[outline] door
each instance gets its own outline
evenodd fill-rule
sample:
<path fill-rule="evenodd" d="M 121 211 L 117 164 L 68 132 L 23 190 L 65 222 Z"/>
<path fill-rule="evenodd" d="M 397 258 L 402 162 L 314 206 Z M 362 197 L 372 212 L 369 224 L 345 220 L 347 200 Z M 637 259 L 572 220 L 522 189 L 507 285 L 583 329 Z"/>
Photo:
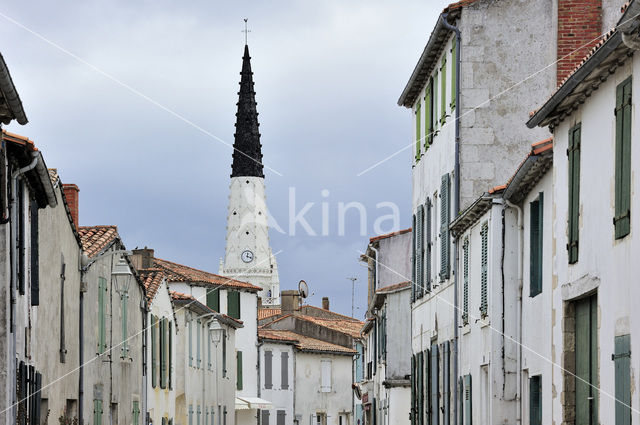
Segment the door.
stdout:
<path fill-rule="evenodd" d="M 597 327 L 597 298 L 595 295 L 575 302 L 575 354 L 576 376 L 575 382 L 576 400 L 576 425 L 596 425 L 598 421 L 598 369 L 597 364 L 598 360 Z"/>

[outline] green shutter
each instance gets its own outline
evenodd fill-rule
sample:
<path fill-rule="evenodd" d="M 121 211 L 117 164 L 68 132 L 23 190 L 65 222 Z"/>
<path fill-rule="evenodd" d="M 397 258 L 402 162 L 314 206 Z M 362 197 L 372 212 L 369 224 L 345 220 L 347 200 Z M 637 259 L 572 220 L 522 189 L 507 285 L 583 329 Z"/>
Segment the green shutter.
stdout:
<path fill-rule="evenodd" d="M 467 325 L 469 322 L 469 239 L 468 237 L 464 239 L 463 248 L 463 310 L 462 319 L 463 325 Z"/>
<path fill-rule="evenodd" d="M 166 338 L 166 318 L 161 318 L 159 325 L 160 329 L 159 330 L 160 366 L 160 387 L 164 389 L 166 388 L 166 376 L 167 364 L 166 347 L 167 343 Z"/>
<path fill-rule="evenodd" d="M 411 262 L 412 268 L 412 276 L 411 297 L 412 303 L 416 298 L 416 277 L 417 275 L 416 270 L 417 266 L 416 251 L 416 247 L 417 239 L 416 235 L 417 229 L 416 216 L 414 213 L 413 217 L 412 236 L 412 258 Z"/>
<path fill-rule="evenodd" d="M 434 80 L 430 79 L 427 85 L 425 97 L 425 114 L 424 139 L 425 153 L 431 144 L 433 139 L 433 104 L 432 93 L 433 81 Z"/>
<path fill-rule="evenodd" d="M 530 203 L 530 273 L 530 297 L 534 297 L 542 292 L 543 248 L 543 193 L 541 192 L 536 200 Z"/>
<path fill-rule="evenodd" d="M 433 123 L 434 129 L 437 129 L 439 120 L 438 119 L 437 111 L 438 101 L 437 103 L 438 97 L 438 73 L 436 68 L 436 71 L 433 77 L 433 86 L 432 84 L 433 89 L 432 91 L 433 97 L 432 95 L 433 101 L 432 100 L 433 109 L 432 113 L 433 119 Z M 436 132 L 434 132 L 434 136 Z"/>
<path fill-rule="evenodd" d="M 529 380 L 530 387 L 529 391 L 529 395 L 530 425 L 542 425 L 542 405 L 541 382 L 541 376 L 539 375 L 537 376 L 532 376 Z"/>
<path fill-rule="evenodd" d="M 464 425 L 472 425 L 472 378 L 471 374 L 469 374 L 464 376 Z"/>
<path fill-rule="evenodd" d="M 631 194 L 630 190 L 631 180 L 631 133 L 632 99 L 632 80 L 630 76 L 627 80 L 617 86 L 616 93 L 616 107 L 615 111 L 616 123 L 615 179 L 615 215 L 613 221 L 615 228 L 615 238 L 618 239 L 622 238 L 630 233 L 630 204 Z"/>
<path fill-rule="evenodd" d="M 133 401 L 132 415 L 133 425 L 139 425 L 139 418 L 140 414 L 139 401 Z"/>
<path fill-rule="evenodd" d="M 101 354 L 105 352 L 106 348 L 106 303 L 107 281 L 104 277 L 99 277 L 98 282 L 98 353 Z"/>
<path fill-rule="evenodd" d="M 127 341 L 128 333 L 127 327 L 128 319 L 128 293 L 124 292 L 121 297 L 122 307 L 121 305 L 122 313 L 121 317 L 122 327 L 122 343 L 121 350 L 122 358 L 127 358 L 129 349 L 128 348 L 128 339 Z"/>
<path fill-rule="evenodd" d="M 156 389 L 157 383 L 157 356 L 158 358 L 157 351 L 157 319 L 155 315 L 151 315 L 151 365 L 152 369 L 151 373 L 152 377 L 152 387 Z"/>
<path fill-rule="evenodd" d="M 567 247 L 568 251 L 569 263 L 572 264 L 578 261 L 579 218 L 579 208 L 580 202 L 579 198 L 580 174 L 580 153 L 581 125 L 579 124 L 569 130 L 569 147 L 567 151 L 568 156 L 569 174 L 569 198 L 568 221 L 568 229 L 569 239 Z"/>
<path fill-rule="evenodd" d="M 624 335 L 615 337 L 614 346 L 615 344 L 615 351 L 613 357 L 615 368 L 615 398 L 616 402 L 615 411 L 615 425 L 631 425 L 631 394 L 630 349 L 630 335 Z"/>
<path fill-rule="evenodd" d="M 450 207 L 450 178 L 449 174 L 443 175 L 441 180 L 440 203 L 440 246 L 441 250 L 440 261 L 440 281 L 442 282 L 449 278 L 450 273 L 449 266 L 449 251 L 450 239 L 449 235 Z"/>
<path fill-rule="evenodd" d="M 451 74 L 451 98 L 450 105 L 452 112 L 456 105 L 456 93 L 457 71 L 457 38 L 455 35 L 452 40 L 451 57 L 452 57 Z"/>
<path fill-rule="evenodd" d="M 218 287 L 215 288 L 207 290 L 207 294 L 206 303 L 207 307 L 217 312 L 220 312 L 220 292 Z"/>
<path fill-rule="evenodd" d="M 227 291 L 227 310 L 228 308 L 227 314 L 231 317 L 236 319 L 240 319 L 240 293 L 237 291 Z"/>
<path fill-rule="evenodd" d="M 242 355 L 242 351 L 237 351 L 236 355 L 237 361 L 237 390 L 242 390 L 243 388 L 243 368 Z"/>
<path fill-rule="evenodd" d="M 189 405 L 188 412 L 188 423 L 189 425 L 193 425 L 193 406 L 191 405 Z"/>
<path fill-rule="evenodd" d="M 415 156 L 417 162 L 420 159 L 421 155 L 421 142 L 420 144 L 421 138 L 421 103 L 419 98 L 416 108 L 415 113 L 416 121 L 416 135 Z"/>
<path fill-rule="evenodd" d="M 172 320 L 168 318 L 168 362 L 167 369 L 168 381 L 168 385 L 169 389 L 173 389 L 172 382 L 172 364 L 173 366 L 172 359 Z"/>
<path fill-rule="evenodd" d="M 432 220 L 431 222 L 432 206 L 431 201 L 432 200 L 428 199 L 426 205 L 425 222 L 424 226 L 426 230 L 425 254 L 426 268 L 425 280 L 424 284 L 424 288 L 426 292 L 431 292 L 432 255 L 431 246 L 431 236 Z"/>
<path fill-rule="evenodd" d="M 102 400 L 95 399 L 94 402 L 94 425 L 102 425 L 102 416 L 103 412 L 102 407 Z"/>
<path fill-rule="evenodd" d="M 481 301 L 480 310 L 482 317 L 487 316 L 488 312 L 488 240 L 488 224 L 484 223 L 482 227 L 481 234 Z"/>
<path fill-rule="evenodd" d="M 424 206 L 419 204 L 417 211 L 416 226 L 417 230 L 416 235 L 416 257 L 417 263 L 416 274 L 417 272 L 416 281 L 416 290 L 418 299 L 424 295 L 424 236 L 423 232 L 424 218 Z"/>
<path fill-rule="evenodd" d="M 442 59 L 441 66 L 441 95 L 440 93 L 441 99 L 441 112 L 440 110 L 441 116 L 441 124 L 444 124 L 446 120 L 446 55 L 444 55 Z"/>

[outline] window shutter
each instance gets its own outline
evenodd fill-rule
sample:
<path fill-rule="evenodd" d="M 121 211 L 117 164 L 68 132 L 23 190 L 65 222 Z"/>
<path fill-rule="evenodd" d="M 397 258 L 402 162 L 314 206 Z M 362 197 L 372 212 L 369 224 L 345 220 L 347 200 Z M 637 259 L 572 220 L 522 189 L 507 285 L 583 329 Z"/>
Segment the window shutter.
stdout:
<path fill-rule="evenodd" d="M 430 352 L 431 356 L 430 362 L 431 384 L 431 425 L 439 425 L 439 415 L 440 411 L 439 398 L 439 349 L 437 343 L 431 346 Z"/>
<path fill-rule="evenodd" d="M 196 343 L 197 341 L 196 348 L 196 368 L 200 368 L 201 366 L 201 340 L 202 328 L 200 319 L 196 319 Z"/>
<path fill-rule="evenodd" d="M 277 413 L 277 421 L 276 425 L 285 425 L 286 410 L 278 410 Z"/>
<path fill-rule="evenodd" d="M 281 388 L 283 389 L 287 389 L 289 388 L 288 383 L 288 352 L 282 352 L 281 355 Z"/>
<path fill-rule="evenodd" d="M 569 146 L 568 150 L 569 164 L 569 200 L 568 223 L 568 229 L 569 239 L 567 248 L 568 250 L 569 263 L 572 264 L 578 262 L 579 222 L 579 212 L 580 160 L 581 128 L 580 123 L 570 130 L 569 135 Z"/>
<path fill-rule="evenodd" d="M 452 112 L 456 105 L 456 91 L 457 69 L 457 38 L 455 35 L 452 40 L 451 57 L 452 57 L 451 74 L 451 98 L 450 105 Z"/>
<path fill-rule="evenodd" d="M 261 425 L 269 425 L 270 414 L 269 410 L 261 410 Z"/>
<path fill-rule="evenodd" d="M 431 405 L 430 394 L 431 384 L 430 353 L 430 349 L 423 350 L 424 362 L 424 366 L 423 370 L 424 376 L 424 380 L 422 392 L 423 396 L 423 409 L 427 424 L 430 424 L 431 418 Z"/>
<path fill-rule="evenodd" d="M 463 325 L 467 325 L 469 322 L 469 239 L 470 238 L 466 237 L 463 244 L 463 310 L 462 319 Z"/>
<path fill-rule="evenodd" d="M 432 240 L 432 236 L 431 232 L 432 228 L 432 207 L 431 200 L 427 199 L 426 207 L 425 220 L 426 235 L 425 248 L 426 274 L 425 278 L 424 287 L 426 292 L 431 292 L 432 266 L 432 253 L 431 249 L 432 245 L 431 240 Z"/>
<path fill-rule="evenodd" d="M 441 124 L 444 124 L 446 120 L 446 55 L 444 55 L 442 59 L 441 66 L 441 95 L 440 93 L 441 99 Z"/>
<path fill-rule="evenodd" d="M 227 301 L 228 315 L 236 319 L 240 319 L 241 312 L 240 309 L 240 293 L 237 291 L 227 291 Z"/>
<path fill-rule="evenodd" d="M 167 319 L 168 321 L 168 362 L 167 369 L 168 381 L 168 385 L 169 389 L 173 389 L 172 384 L 172 364 L 173 366 L 172 359 L 172 323 L 171 319 Z"/>
<path fill-rule="evenodd" d="M 152 387 L 156 389 L 157 383 L 157 346 L 156 342 L 157 336 L 157 319 L 155 315 L 151 315 L 151 351 L 152 383 Z"/>
<path fill-rule="evenodd" d="M 105 352 L 106 348 L 106 303 L 107 281 L 104 277 L 99 277 L 98 282 L 98 324 L 99 328 L 98 333 L 98 353 L 101 354 Z"/>
<path fill-rule="evenodd" d="M 450 193 L 450 178 L 449 174 L 442 175 L 440 196 L 441 200 L 440 205 L 440 241 L 441 245 L 440 268 L 440 280 L 442 282 L 449 278 L 449 229 Z"/>
<path fill-rule="evenodd" d="M 139 418 L 140 414 L 139 401 L 133 401 L 132 416 L 133 421 L 133 425 L 139 425 Z"/>
<path fill-rule="evenodd" d="M 471 374 L 467 374 L 469 375 L 464 376 L 464 415 L 465 425 L 472 425 L 472 378 Z"/>
<path fill-rule="evenodd" d="M 415 111 L 416 132 L 415 153 L 415 158 L 417 162 L 421 156 L 421 142 L 420 144 L 421 138 L 421 103 L 419 98 Z"/>
<path fill-rule="evenodd" d="M 432 93 L 432 87 L 433 83 L 432 79 L 430 79 L 426 89 L 425 100 L 425 120 L 424 139 L 425 153 L 427 149 L 428 149 L 432 142 L 433 138 L 432 131 L 433 133 L 433 128 Z"/>
<path fill-rule="evenodd" d="M 265 367 L 265 388 L 270 389 L 272 388 L 272 355 L 273 355 L 271 351 L 265 351 L 264 353 Z"/>
<path fill-rule="evenodd" d="M 209 308 L 217 312 L 220 312 L 220 292 L 218 287 L 215 287 L 217 288 L 207 290 L 207 294 L 206 303 Z"/>
<path fill-rule="evenodd" d="M 121 308 L 122 312 L 121 316 L 122 328 L 122 341 L 121 352 L 122 358 L 127 358 L 129 349 L 128 348 L 128 331 L 127 327 L 128 321 L 128 311 L 127 313 L 128 305 L 128 292 L 124 292 L 121 296 L 122 297 L 121 304 Z"/>
<path fill-rule="evenodd" d="M 631 396 L 630 347 L 630 335 L 624 335 L 615 337 L 614 345 L 615 351 L 613 357 L 615 368 L 615 397 L 616 401 L 615 410 L 615 425 L 631 425 Z"/>
<path fill-rule="evenodd" d="M 414 213 L 413 217 L 412 236 L 412 259 L 411 263 L 412 267 L 412 278 L 411 293 L 411 297 L 412 303 L 416 298 L 416 282 L 417 275 L 416 270 L 417 266 L 416 251 L 417 238 L 416 235 L 417 231 L 416 216 Z"/>
<path fill-rule="evenodd" d="M 488 290 L 487 286 L 488 284 L 487 280 L 488 270 L 488 224 L 484 223 L 482 227 L 481 234 L 481 301 L 480 310 L 482 317 L 487 316 L 488 312 Z"/>
<path fill-rule="evenodd" d="M 433 95 L 433 99 L 432 103 L 433 107 L 433 118 L 434 116 L 433 123 L 434 129 L 438 129 L 438 122 L 439 122 L 437 113 L 438 101 L 437 103 L 438 95 L 438 74 L 437 69 L 436 67 L 436 72 L 434 73 L 433 80 L 433 86 L 432 84 L 433 89 L 432 91 Z"/>
<path fill-rule="evenodd" d="M 193 406 L 191 405 L 189 405 L 188 416 L 188 421 L 189 425 L 193 425 Z"/>
<path fill-rule="evenodd" d="M 331 392 L 332 388 L 332 370 L 331 360 L 321 360 L 321 371 L 322 381 L 321 386 L 322 384 L 321 391 L 324 392 Z"/>
<path fill-rule="evenodd" d="M 226 332 L 223 332 L 222 343 L 222 376 L 225 377 L 227 376 L 227 347 L 226 336 Z"/>
<path fill-rule="evenodd" d="M 242 351 L 237 351 L 236 355 L 237 361 L 237 390 L 242 390 L 243 388 L 243 370 Z"/>
<path fill-rule="evenodd" d="M 417 418 L 417 425 L 423 425 L 424 423 L 423 406 L 424 408 L 424 377 L 423 373 L 425 360 L 423 351 L 417 354 L 417 363 L 416 367 L 417 371 L 417 406 L 416 410 Z"/>
<path fill-rule="evenodd" d="M 30 222 L 31 228 L 30 232 L 31 238 L 30 258 L 31 262 L 31 281 L 30 285 L 31 293 L 31 305 L 39 305 L 39 244 L 38 240 L 39 236 L 39 229 L 38 208 L 36 200 L 32 198 L 30 209 Z"/>
<path fill-rule="evenodd" d="M 465 401 L 464 392 L 464 378 L 460 377 L 458 380 L 458 416 L 458 420 L 457 425 L 464 425 L 464 421 L 465 417 L 464 410 Z"/>
<path fill-rule="evenodd" d="M 543 193 L 541 192 L 537 200 L 530 203 L 530 296 L 533 297 L 542 292 L 542 275 L 543 261 L 542 257 L 543 245 Z"/>
<path fill-rule="evenodd" d="M 159 332 L 160 359 L 160 387 L 164 389 L 166 386 L 166 370 L 167 366 L 166 361 L 166 318 L 161 318 L 159 323 L 160 327 Z"/>
<path fill-rule="evenodd" d="M 417 212 L 417 221 L 416 225 L 417 229 L 417 235 L 416 233 L 417 243 L 416 253 L 417 259 L 417 267 L 416 271 L 417 275 L 416 280 L 416 285 L 417 297 L 420 298 L 424 295 L 424 271 L 423 267 L 424 261 L 424 236 L 423 232 L 424 216 L 424 209 L 423 205 L 419 205 Z"/>
<path fill-rule="evenodd" d="M 102 425 L 102 412 L 103 414 L 102 407 L 102 400 L 100 400 L 96 399 L 95 401 L 94 399 L 94 425 Z"/>
<path fill-rule="evenodd" d="M 417 379 L 416 362 L 416 355 L 412 355 L 411 358 L 411 409 L 410 413 L 411 425 L 417 425 L 417 387 L 416 383 Z"/>
<path fill-rule="evenodd" d="M 615 238 L 618 239 L 622 238 L 630 233 L 630 204 L 631 164 L 631 131 L 632 97 L 632 78 L 630 77 L 618 86 L 616 92 L 616 107 L 615 111 L 616 123 L 615 183 L 615 215 L 613 220 L 615 228 Z"/>
<path fill-rule="evenodd" d="M 541 376 L 532 376 L 529 381 L 530 381 L 530 421 L 530 425 L 542 425 L 542 410 L 541 387 Z"/>
<path fill-rule="evenodd" d="M 444 410 L 443 421 L 445 425 L 450 425 L 450 345 L 449 341 L 445 341 L 443 345 L 443 406 Z"/>

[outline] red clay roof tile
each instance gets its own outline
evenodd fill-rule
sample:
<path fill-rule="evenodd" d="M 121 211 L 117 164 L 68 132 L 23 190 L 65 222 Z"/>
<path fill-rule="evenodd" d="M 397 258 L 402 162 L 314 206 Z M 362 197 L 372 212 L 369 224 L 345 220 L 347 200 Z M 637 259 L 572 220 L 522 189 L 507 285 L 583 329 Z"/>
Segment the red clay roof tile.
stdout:
<path fill-rule="evenodd" d="M 154 258 L 154 267 L 166 271 L 168 280 L 174 282 L 181 282 L 196 283 L 228 287 L 235 289 L 242 289 L 253 292 L 257 292 L 263 289 L 257 286 L 231 278 L 196 269 L 191 267 L 179 264 L 166 260 Z"/>

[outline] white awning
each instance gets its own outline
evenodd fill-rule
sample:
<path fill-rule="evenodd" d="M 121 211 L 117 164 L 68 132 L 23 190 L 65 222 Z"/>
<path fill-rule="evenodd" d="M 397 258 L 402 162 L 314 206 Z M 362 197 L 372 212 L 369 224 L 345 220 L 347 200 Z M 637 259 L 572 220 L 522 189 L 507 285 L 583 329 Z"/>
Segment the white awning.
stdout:
<path fill-rule="evenodd" d="M 256 397 L 236 397 L 235 402 L 235 410 L 252 409 L 273 409 L 273 404 L 269 401 Z"/>

